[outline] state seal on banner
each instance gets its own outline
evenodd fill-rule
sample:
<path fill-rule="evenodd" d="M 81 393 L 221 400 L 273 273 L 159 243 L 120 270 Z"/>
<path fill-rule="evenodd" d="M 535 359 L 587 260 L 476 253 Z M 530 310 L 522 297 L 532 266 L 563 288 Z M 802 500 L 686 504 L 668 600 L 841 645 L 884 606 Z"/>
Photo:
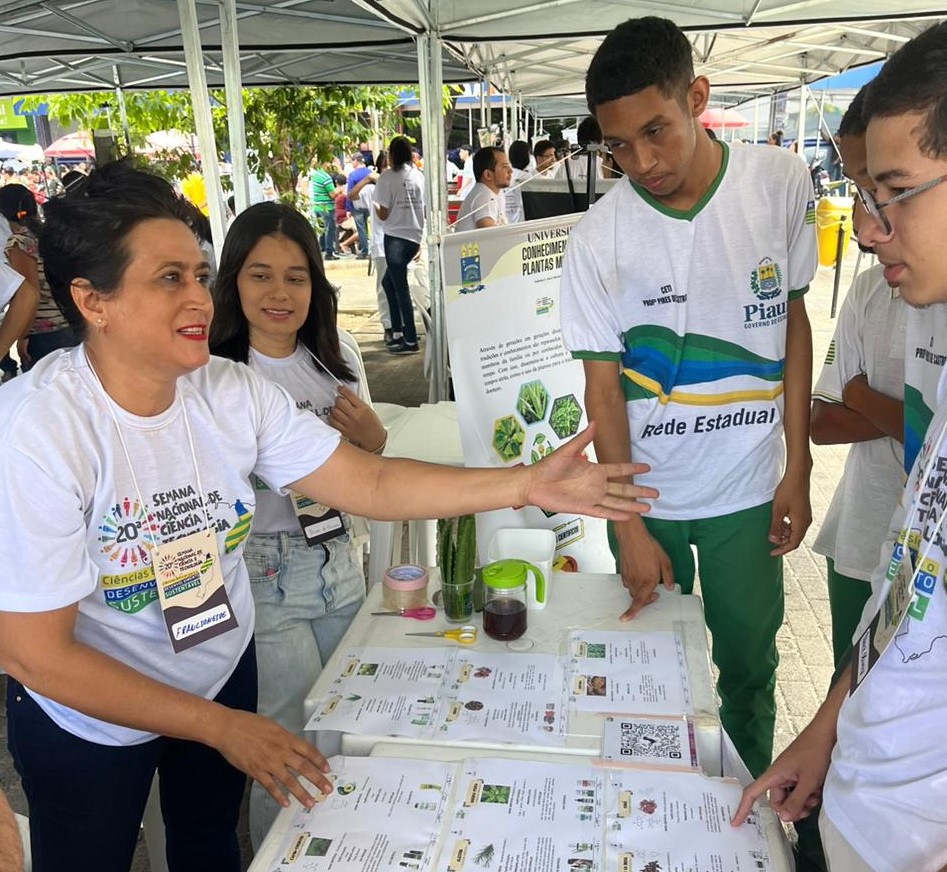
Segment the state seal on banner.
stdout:
<path fill-rule="evenodd" d="M 478 243 L 465 243 L 461 248 L 460 252 L 461 294 L 475 293 L 484 289 L 482 278 L 480 252 Z"/>

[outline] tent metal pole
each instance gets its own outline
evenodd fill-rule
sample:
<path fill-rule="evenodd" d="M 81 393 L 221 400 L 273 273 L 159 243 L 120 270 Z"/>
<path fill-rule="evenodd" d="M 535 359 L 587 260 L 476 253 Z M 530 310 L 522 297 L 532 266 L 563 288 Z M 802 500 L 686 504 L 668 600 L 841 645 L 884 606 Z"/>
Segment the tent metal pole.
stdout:
<path fill-rule="evenodd" d="M 247 157 L 244 111 L 242 96 L 242 84 L 236 11 L 236 0 L 217 0 L 220 7 L 220 24 L 228 123 L 235 214 L 239 214 L 249 206 L 249 175 Z"/>
<path fill-rule="evenodd" d="M 442 41 L 437 32 L 428 30 L 417 37 L 422 133 L 427 159 L 425 163 L 425 192 L 427 219 L 427 235 L 423 243 L 427 245 L 429 283 L 432 323 L 432 333 L 426 338 L 432 345 L 432 372 L 429 388 L 429 401 L 436 402 L 447 399 L 447 351 L 440 241 L 446 226 L 447 205 L 444 127 L 441 115 L 441 95 L 443 90 Z M 436 13 L 436 5 L 432 3 L 432 12 Z"/>
<path fill-rule="evenodd" d="M 805 145 L 806 111 L 807 87 L 803 81 L 800 88 L 800 98 L 799 121 L 797 139 L 798 144 L 797 151 L 800 157 L 805 158 L 805 153 L 804 149 Z"/>
<path fill-rule="evenodd" d="M 217 159 L 217 147 L 214 135 L 195 0 L 177 0 L 178 11 L 195 123 L 202 160 L 202 168 L 214 247 L 219 259 L 225 237 L 219 166 Z"/>
<path fill-rule="evenodd" d="M 124 89 L 122 85 L 117 65 L 113 65 L 113 75 L 115 83 L 115 90 L 125 146 L 125 153 L 130 155 L 131 149 L 131 138 L 124 93 Z"/>
<path fill-rule="evenodd" d="M 489 85 L 486 78 L 480 79 L 480 127 L 489 129 L 490 125 L 490 120 L 488 117 Z M 480 147 L 479 136 L 477 142 L 472 143 L 475 150 Z"/>

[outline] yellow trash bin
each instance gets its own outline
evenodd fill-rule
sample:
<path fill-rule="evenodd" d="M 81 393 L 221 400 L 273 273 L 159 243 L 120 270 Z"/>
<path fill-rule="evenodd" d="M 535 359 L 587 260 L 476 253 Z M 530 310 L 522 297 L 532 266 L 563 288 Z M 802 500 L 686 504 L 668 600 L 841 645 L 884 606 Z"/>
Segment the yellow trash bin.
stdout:
<path fill-rule="evenodd" d="M 824 197 L 819 200 L 816 210 L 816 220 L 818 255 L 820 266 L 833 266 L 836 260 L 840 227 L 842 234 L 842 256 L 847 251 L 852 223 L 852 199 L 845 197 Z"/>

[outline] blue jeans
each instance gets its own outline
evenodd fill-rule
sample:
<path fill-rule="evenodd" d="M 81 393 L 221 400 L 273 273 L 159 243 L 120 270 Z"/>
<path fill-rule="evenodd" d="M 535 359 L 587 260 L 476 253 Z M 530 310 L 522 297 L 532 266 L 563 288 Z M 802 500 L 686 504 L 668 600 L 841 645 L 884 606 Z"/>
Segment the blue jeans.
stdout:
<path fill-rule="evenodd" d="M 386 234 L 384 240 L 384 248 L 387 267 L 383 282 L 389 305 L 393 333 L 402 333 L 405 343 L 416 345 L 418 338 L 414 322 L 414 313 L 407 275 L 408 265 L 420 249 L 420 244 Z"/>
<path fill-rule="evenodd" d="M 352 211 L 352 216 L 355 223 L 359 244 L 359 249 L 358 254 L 364 257 L 368 257 L 368 233 L 367 229 L 368 215 L 368 210 L 355 207 Z"/>
<path fill-rule="evenodd" d="M 79 340 L 75 333 L 68 327 L 63 329 L 41 333 L 30 334 L 27 338 L 27 353 L 29 357 L 29 364 L 22 367 L 24 372 L 29 369 L 45 356 L 56 350 L 63 348 L 70 348 L 79 344 Z"/>
<path fill-rule="evenodd" d="M 272 534 L 250 534 L 244 550 L 244 560 L 248 568 L 255 605 L 259 687 L 258 712 L 304 738 L 304 700 L 359 609 L 365 597 L 365 582 L 361 567 L 356 564 L 355 551 L 347 534 L 309 548 L 300 532 Z M 250 813 L 251 838 L 256 849 L 280 809 L 266 791 L 254 782 L 251 790 Z"/>
<path fill-rule="evenodd" d="M 326 255 L 333 255 L 337 253 L 337 229 L 335 221 L 334 210 L 332 206 L 325 207 L 327 208 L 317 210 L 316 214 L 321 220 L 323 227 L 323 253 Z"/>
<path fill-rule="evenodd" d="M 143 813 L 156 769 L 159 774 L 161 807 L 166 829 L 166 853 L 170 872 L 205 872 L 209 869 L 232 872 L 241 870 L 240 851 L 236 833 L 246 776 L 227 762 L 216 750 L 197 742 L 160 737 L 136 746 L 107 746 L 84 740 L 58 727 L 14 678 L 7 681 L 8 746 L 28 800 L 33 872 L 126 872 L 130 868 Z M 253 712 L 256 705 L 256 661 L 252 640 L 231 676 L 214 700 L 231 708 Z"/>

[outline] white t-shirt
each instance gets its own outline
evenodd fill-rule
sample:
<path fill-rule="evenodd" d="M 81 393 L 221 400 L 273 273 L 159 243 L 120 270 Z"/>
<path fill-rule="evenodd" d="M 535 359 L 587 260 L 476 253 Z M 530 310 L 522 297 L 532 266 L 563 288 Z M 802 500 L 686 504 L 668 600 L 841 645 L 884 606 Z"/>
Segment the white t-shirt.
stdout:
<path fill-rule="evenodd" d="M 937 388 L 947 355 L 947 303 L 936 303 L 921 308 L 907 307 L 905 326 L 904 419 L 905 432 L 904 451 L 905 470 L 910 471 L 937 404 Z"/>
<path fill-rule="evenodd" d="M 253 634 L 254 610 L 242 550 L 257 502 L 251 478 L 255 475 L 279 489 L 320 467 L 336 448 L 340 435 L 311 415 L 300 413 L 289 395 L 243 366 L 221 358 L 178 380 L 176 400 L 164 413 L 150 417 L 134 416 L 109 401 L 89 368 L 83 346 L 50 356 L 0 390 L 0 503 L 5 519 L 0 548 L 0 609 L 16 612 L 47 611 L 78 603 L 75 638 L 149 677 L 205 698 L 212 698 L 226 682 Z M 178 654 L 173 653 L 159 604 L 146 543 L 150 534 L 165 543 L 207 528 L 205 509 L 215 527 L 225 587 L 238 627 Z M 43 709 L 63 730 L 104 745 L 133 745 L 149 740 L 152 734 L 97 720 L 30 691 Z M 183 407 L 192 433 L 200 484 L 190 450 Z M 145 507 L 141 506 L 122 442 L 123 437 Z M 107 408 L 111 405 L 120 424 L 121 438 Z"/>
<path fill-rule="evenodd" d="M 12 268 L 4 255 L 0 260 L 0 311 L 6 306 L 24 281 L 24 277 Z M 6 218 L 0 215 L 0 252 L 5 251 L 7 241 L 12 233 L 9 223 Z"/>
<path fill-rule="evenodd" d="M 897 633 L 856 692 L 844 701 L 837 723 L 837 740 L 824 790 L 823 811 L 875 872 L 939 872 L 947 862 L 947 761 L 943 737 L 947 714 L 947 600 L 943 578 L 947 564 L 947 528 L 942 523 L 947 505 L 947 441 L 943 440 L 947 418 L 943 378 L 938 392 L 942 398 L 902 496 L 904 506 L 892 519 L 892 532 L 882 552 L 882 562 L 871 582 L 878 593 L 868 602 L 861 622 L 864 626 L 876 611 L 893 574 L 892 555 L 895 537 L 906 542 L 905 529 L 914 532 L 915 564 L 921 567 L 914 586 L 919 596 Z"/>
<path fill-rule="evenodd" d="M 454 231 L 458 232 L 476 229 L 478 220 L 490 218 L 498 225 L 506 224 L 504 191 L 494 192 L 482 182 L 477 182 L 463 202 L 454 225 Z"/>
<path fill-rule="evenodd" d="M 4 256 L 0 260 L 0 310 L 6 307 L 25 280 L 24 276 L 19 273 L 11 267 Z"/>
<path fill-rule="evenodd" d="M 370 218 L 369 253 L 372 258 L 384 257 L 384 229 L 385 223 L 379 216 L 374 206 L 376 192 L 374 184 L 367 184 L 360 192 L 359 202 L 361 207 L 368 211 Z"/>
<path fill-rule="evenodd" d="M 475 177 L 473 169 L 473 157 L 469 156 L 465 162 L 458 181 L 458 187 L 457 196 L 462 201 L 468 197 L 472 190 L 475 184 Z"/>
<path fill-rule="evenodd" d="M 832 559 L 838 573 L 868 581 L 877 566 L 877 547 L 887 531 L 892 512 L 903 486 L 903 448 L 897 440 L 886 437 L 851 444 L 844 471 L 812 549 Z M 894 398 L 902 398 L 904 388 L 904 329 L 906 305 L 891 290 L 883 278 L 883 266 L 876 265 L 856 278 L 840 309 L 836 329 L 819 379 L 813 391 L 813 398 L 840 405 L 844 387 L 856 375 L 865 374 L 872 388 Z"/>
<path fill-rule="evenodd" d="M 330 376 L 315 363 L 307 350 L 300 342 L 291 356 L 283 358 L 268 357 L 253 349 L 249 349 L 248 364 L 254 372 L 285 389 L 295 401 L 298 408 L 312 413 L 325 423 L 334 405 L 337 393 L 337 386 Z M 299 532 L 300 528 L 289 497 L 270 490 L 265 483 L 257 480 L 257 502 L 253 526 L 253 533 Z M 358 362 L 353 352 L 344 345 L 341 348 L 343 357 L 354 373 L 358 374 Z M 348 387 L 364 399 L 357 378 Z"/>
<path fill-rule="evenodd" d="M 588 176 L 588 154 L 581 154 L 574 157 L 569 158 L 568 176 L 575 180 L 586 180 Z M 604 174 L 602 164 L 602 158 L 600 154 L 596 153 L 594 157 L 595 172 L 597 178 L 603 178 Z M 557 178 L 566 179 L 567 175 L 565 165 L 565 160 L 558 169 Z"/>
<path fill-rule="evenodd" d="M 744 149 L 731 152 L 724 146 L 720 173 L 703 198 L 688 213 L 669 209 L 629 182 L 619 182 L 582 217 L 569 236 L 561 280 L 561 321 L 564 343 L 576 358 L 614 361 L 621 369 L 634 460 L 650 464 L 652 471 L 635 479 L 661 491 L 649 515 L 659 519 L 682 520 L 720 516 L 770 501 L 783 471 L 783 375 L 789 300 L 803 295 L 817 268 L 813 194 L 808 173 L 792 156 L 775 149 Z"/>
<path fill-rule="evenodd" d="M 385 220 L 385 233 L 392 237 L 420 243 L 425 216 L 423 175 L 411 164 L 407 164 L 399 170 L 390 169 L 383 172 L 376 183 L 375 202 L 389 211 L 389 215 Z"/>
<path fill-rule="evenodd" d="M 521 222 L 525 220 L 521 188 L 534 174 L 526 170 L 513 168 L 510 187 L 504 191 L 506 223 L 511 224 Z"/>

